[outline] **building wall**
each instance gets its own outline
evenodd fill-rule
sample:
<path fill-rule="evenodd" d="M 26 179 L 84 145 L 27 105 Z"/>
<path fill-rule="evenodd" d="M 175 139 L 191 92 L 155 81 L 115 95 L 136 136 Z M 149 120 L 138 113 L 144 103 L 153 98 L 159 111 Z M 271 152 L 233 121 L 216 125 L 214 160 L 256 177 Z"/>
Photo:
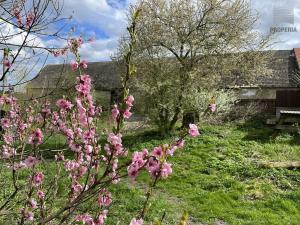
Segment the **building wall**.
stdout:
<path fill-rule="evenodd" d="M 275 100 L 276 98 L 276 91 L 279 90 L 300 90 L 300 88 L 239 88 L 241 89 L 236 89 L 236 91 L 239 97 L 239 99 L 244 100 Z"/>
<path fill-rule="evenodd" d="M 239 106 L 250 109 L 251 108 L 256 111 L 261 113 L 265 113 L 267 115 L 275 115 L 276 113 L 276 91 L 281 90 L 300 90 L 300 88 L 238 88 L 240 89 L 235 89 L 239 97 Z"/>

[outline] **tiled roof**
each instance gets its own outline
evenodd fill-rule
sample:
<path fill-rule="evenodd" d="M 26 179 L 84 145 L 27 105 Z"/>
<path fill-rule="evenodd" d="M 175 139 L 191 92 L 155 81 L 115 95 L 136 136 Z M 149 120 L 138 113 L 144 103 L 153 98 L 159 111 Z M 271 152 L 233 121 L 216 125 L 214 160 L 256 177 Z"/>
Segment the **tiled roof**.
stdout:
<path fill-rule="evenodd" d="M 266 52 L 267 56 L 271 51 L 272 55 L 267 61 L 267 67 L 271 70 L 271 74 L 259 76 L 251 86 L 268 87 L 295 87 L 299 86 L 293 77 L 295 76 L 295 71 L 300 69 L 300 48 L 296 48 L 292 50 L 275 50 Z M 100 90 L 113 90 L 121 88 L 121 80 L 116 65 L 112 62 L 97 62 L 95 63 L 89 63 L 86 73 L 90 74 L 92 78 L 95 89 Z M 35 79 L 29 84 L 31 88 L 41 88 L 46 87 L 51 88 L 55 88 L 58 83 L 64 87 L 71 79 L 74 82 L 76 74 L 71 70 L 69 65 L 48 65 L 43 69 L 42 69 L 36 79 Z M 250 85 L 245 83 L 241 80 L 237 80 L 235 85 L 228 80 L 222 84 L 228 83 L 226 86 L 237 86 L 241 87 Z M 70 80 L 64 79 L 68 77 Z M 63 80 L 60 80 L 62 76 Z"/>
<path fill-rule="evenodd" d="M 76 81 L 75 77 L 79 74 L 71 70 L 70 65 L 65 65 L 59 64 L 61 65 L 48 65 L 43 68 L 39 73 L 37 77 L 29 83 L 30 88 L 54 88 L 66 85 L 71 86 L 69 85 Z M 93 62 L 88 64 L 88 68 L 83 72 L 91 76 L 94 87 L 98 90 L 109 91 L 121 88 L 121 79 L 115 64 L 111 62 Z"/>
<path fill-rule="evenodd" d="M 256 87 L 275 88 L 298 87 L 300 82 L 296 82 L 295 77 L 295 72 L 300 69 L 297 65 L 296 57 L 296 53 L 292 50 L 272 50 L 264 52 L 267 54 L 266 64 L 267 70 L 268 68 L 268 73 L 257 76 L 251 85 L 240 80 L 232 87 Z M 299 56 L 297 60 L 300 60 L 300 51 L 298 51 Z M 297 62 L 300 63 L 300 61 Z"/>
<path fill-rule="evenodd" d="M 267 66 L 271 71 L 269 75 L 258 77 L 257 84 L 262 87 L 295 87 L 296 85 L 293 79 L 294 73 L 297 68 L 295 62 L 295 58 L 292 50 L 276 50 L 275 52 L 274 50 L 272 55 L 268 61 Z"/>

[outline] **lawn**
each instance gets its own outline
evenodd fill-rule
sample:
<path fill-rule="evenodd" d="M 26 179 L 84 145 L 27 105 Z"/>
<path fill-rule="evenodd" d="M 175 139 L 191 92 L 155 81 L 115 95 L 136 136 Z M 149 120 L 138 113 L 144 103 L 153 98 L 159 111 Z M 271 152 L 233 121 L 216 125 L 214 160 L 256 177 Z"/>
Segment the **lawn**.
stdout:
<path fill-rule="evenodd" d="M 173 165 L 173 174 L 167 179 L 160 182 L 152 199 L 150 208 L 146 220 L 151 222 L 164 217 L 163 224 L 178 224 L 179 218 L 185 212 L 189 212 L 190 225 L 212 224 L 217 225 L 228 224 L 232 225 L 239 224 L 253 224 L 257 225 L 264 224 L 299 224 L 300 218 L 300 174 L 298 170 L 278 169 L 266 169 L 257 167 L 259 163 L 265 161 L 294 161 L 300 159 L 300 135 L 296 134 L 292 135 L 281 133 L 279 134 L 259 123 L 250 122 L 245 124 L 200 125 L 202 135 L 195 139 L 189 139 L 184 150 L 180 150 L 171 161 Z M 142 204 L 145 200 L 144 194 L 147 189 L 148 176 L 143 174 L 135 181 L 125 180 L 111 189 L 114 199 L 114 203 L 110 210 L 110 217 L 106 224 L 129 224 L 130 219 L 138 213 Z M 124 137 L 124 145 L 129 147 L 130 151 L 140 150 L 146 147 L 150 150 L 153 146 L 163 143 L 168 143 L 172 138 L 162 139 L 151 130 L 147 129 L 142 131 L 130 132 Z M 64 141 L 57 139 L 51 140 L 51 144 L 59 147 Z M 58 192 L 64 193 L 66 188 L 62 180 Z M 46 169 L 51 176 L 51 162 Z M 5 179 L 1 180 L 1 185 L 5 185 Z M 91 205 L 84 205 L 82 209 Z"/>
<path fill-rule="evenodd" d="M 191 224 L 236 224 L 299 224 L 300 218 L 300 171 L 283 169 L 267 169 L 259 168 L 258 164 L 263 161 L 294 161 L 300 159 L 300 136 L 296 134 L 292 135 L 282 133 L 278 134 L 271 129 L 260 123 L 249 122 L 248 124 L 240 125 L 225 124 L 218 126 L 201 125 L 202 137 L 188 141 L 185 149 L 177 154 L 172 160 L 173 166 L 173 173 L 170 178 L 160 183 L 157 190 L 158 194 L 156 198 L 165 201 L 166 208 L 160 208 L 162 204 L 154 205 L 152 210 L 159 211 L 167 210 L 170 215 L 168 217 L 172 222 L 172 218 L 177 218 L 186 210 L 190 216 Z M 139 138 L 127 137 L 128 144 L 131 145 L 131 150 L 137 150 L 145 146 L 149 148 L 162 141 L 143 134 Z M 148 180 L 143 178 L 138 181 L 142 184 Z"/>

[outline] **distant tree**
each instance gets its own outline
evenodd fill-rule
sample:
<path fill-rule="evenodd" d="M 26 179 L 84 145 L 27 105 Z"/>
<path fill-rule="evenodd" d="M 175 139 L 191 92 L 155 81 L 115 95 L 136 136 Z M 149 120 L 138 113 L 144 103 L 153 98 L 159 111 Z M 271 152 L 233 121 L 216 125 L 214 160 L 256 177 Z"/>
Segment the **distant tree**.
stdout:
<path fill-rule="evenodd" d="M 67 25 L 64 21 L 69 18 L 62 18 L 63 0 L 7 0 L 5 1 L 0 1 L 0 58 L 3 69 L 0 73 L 1 90 L 3 90 L 9 86 L 21 86 L 30 80 L 45 63 L 49 55 L 59 56 L 67 53 L 67 47 L 54 45 L 59 40 L 65 42 L 67 41 L 68 31 L 66 33 L 63 28 Z M 11 84 L 7 84 L 9 80 Z"/>
<path fill-rule="evenodd" d="M 257 74 L 262 74 L 266 72 L 264 60 L 267 55 L 261 51 L 270 46 L 270 36 L 264 36 L 253 29 L 259 17 L 251 11 L 248 2 L 241 0 L 143 0 L 140 22 L 137 27 L 137 47 L 134 54 L 139 73 L 136 80 L 136 88 L 141 91 L 148 99 L 145 103 L 148 107 L 151 116 L 159 127 L 162 134 L 172 131 L 182 115 L 192 109 L 191 95 L 199 92 L 194 90 L 209 90 L 225 83 L 233 85 L 243 80 L 251 84 L 255 79 Z"/>

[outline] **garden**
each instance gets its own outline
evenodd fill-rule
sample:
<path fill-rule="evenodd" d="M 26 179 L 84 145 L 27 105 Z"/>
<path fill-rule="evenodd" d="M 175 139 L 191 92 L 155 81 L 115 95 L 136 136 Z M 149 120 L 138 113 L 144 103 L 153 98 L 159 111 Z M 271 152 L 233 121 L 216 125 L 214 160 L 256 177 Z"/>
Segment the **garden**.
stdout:
<path fill-rule="evenodd" d="M 0 224 L 29 224 L 148 225 L 176 224 L 180 225 L 299 224 L 300 216 L 299 158 L 300 154 L 300 136 L 297 123 L 293 123 L 293 132 L 277 130 L 266 124 L 266 108 L 261 108 L 259 100 L 256 107 L 242 100 L 236 90 L 237 84 L 257 82 L 262 74 L 270 72 L 270 68 L 266 67 L 272 35 L 259 35 L 254 29 L 259 16 L 253 14 L 249 4 L 241 0 L 230 1 L 224 0 L 146 0 L 136 2 L 126 9 L 127 28 L 118 42 L 118 48 L 111 60 L 120 79 L 115 80 L 107 78 L 107 82 L 118 82 L 119 88 L 109 93 L 104 83 L 100 91 L 106 91 L 111 97 L 109 106 L 102 106 L 96 95 L 96 83 L 100 72 L 91 70 L 86 50 L 93 51 L 90 46 L 96 41 L 70 26 L 72 17 L 64 18 L 63 6 L 59 0 L 10 0 L 0 2 L 2 34 L 0 44 L 3 53 L 1 82 L 0 111 L 1 136 L 0 143 Z M 60 74 L 54 74 L 54 84 L 46 79 L 42 89 L 36 87 L 38 95 L 16 94 L 15 88 L 28 83 L 33 90 L 32 82 L 41 75 L 33 69 L 39 65 L 45 68 L 49 57 L 56 62 L 64 61 Z M 46 45 L 41 45 L 38 40 L 46 41 Z"/>

